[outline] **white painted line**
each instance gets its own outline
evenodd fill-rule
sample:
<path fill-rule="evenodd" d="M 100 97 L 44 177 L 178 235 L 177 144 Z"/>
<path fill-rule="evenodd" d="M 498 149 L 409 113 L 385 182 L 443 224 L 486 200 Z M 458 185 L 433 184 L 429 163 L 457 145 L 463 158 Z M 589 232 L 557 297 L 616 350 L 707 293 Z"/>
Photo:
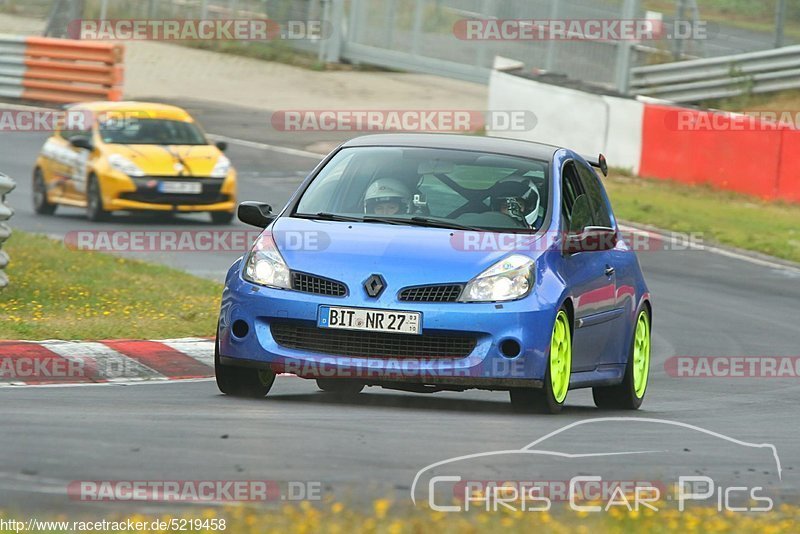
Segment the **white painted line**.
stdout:
<path fill-rule="evenodd" d="M 323 158 L 326 154 L 319 153 L 298 149 L 263 143 L 245 140 L 214 134 L 208 134 L 209 138 L 245 147 L 276 152 L 295 156 L 304 157 L 319 160 Z"/>
<path fill-rule="evenodd" d="M 693 243 L 686 243 L 673 235 L 662 230 L 654 230 L 635 227 L 624 224 L 618 224 L 619 228 L 624 231 L 638 233 L 644 235 L 652 234 L 677 245 L 684 246 L 692 250 L 705 251 L 719 255 L 751 263 L 757 265 L 800 274 L 800 267 L 796 267 L 789 265 L 750 255 L 744 252 L 738 252 L 710 245 L 700 245 Z"/>

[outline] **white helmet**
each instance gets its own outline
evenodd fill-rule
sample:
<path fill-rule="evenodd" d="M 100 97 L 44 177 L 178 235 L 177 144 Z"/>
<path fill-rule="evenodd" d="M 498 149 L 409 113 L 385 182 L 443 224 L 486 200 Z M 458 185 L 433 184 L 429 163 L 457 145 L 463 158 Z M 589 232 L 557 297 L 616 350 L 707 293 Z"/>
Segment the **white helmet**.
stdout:
<path fill-rule="evenodd" d="M 398 180 L 390 178 L 382 178 L 374 181 L 368 188 L 365 195 L 364 204 L 364 213 L 375 213 L 375 205 L 386 202 L 397 202 L 399 205 L 399 213 L 410 213 L 410 199 L 411 195 L 409 190 L 403 183 Z"/>

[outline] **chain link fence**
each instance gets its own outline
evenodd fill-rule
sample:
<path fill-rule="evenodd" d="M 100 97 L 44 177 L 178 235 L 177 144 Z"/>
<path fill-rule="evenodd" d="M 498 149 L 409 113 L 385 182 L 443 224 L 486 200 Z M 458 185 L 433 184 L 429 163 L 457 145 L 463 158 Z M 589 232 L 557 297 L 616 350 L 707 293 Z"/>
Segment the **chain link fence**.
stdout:
<path fill-rule="evenodd" d="M 701 3 L 694 0 L 491 0 L 0 0 L 0 7 L 11 12 L 50 14 L 50 28 L 63 27 L 79 4 L 85 19 L 252 19 L 267 18 L 277 21 L 326 21 L 327 38 L 311 38 L 269 43 L 270 47 L 304 51 L 320 62 L 348 61 L 404 70 L 437 74 L 478 82 L 486 82 L 495 56 L 507 57 L 523 63 L 528 72 L 547 71 L 623 92 L 627 89 L 629 68 L 684 59 L 728 55 L 772 48 L 778 43 L 791 44 L 799 30 L 788 24 L 784 33 L 782 20 L 800 16 L 800 11 L 791 0 L 707 0 Z M 639 43 L 621 40 L 545 40 L 499 41 L 459 39 L 454 33 L 456 22 L 467 19 L 604 20 L 652 18 L 662 19 L 668 32 L 674 30 L 675 19 L 707 22 L 707 36 L 703 38 Z M 261 48 L 265 43 L 242 42 L 224 47 Z M 704 8 L 713 16 L 711 21 L 704 21 Z M 272 59 L 268 53 L 259 57 Z"/>

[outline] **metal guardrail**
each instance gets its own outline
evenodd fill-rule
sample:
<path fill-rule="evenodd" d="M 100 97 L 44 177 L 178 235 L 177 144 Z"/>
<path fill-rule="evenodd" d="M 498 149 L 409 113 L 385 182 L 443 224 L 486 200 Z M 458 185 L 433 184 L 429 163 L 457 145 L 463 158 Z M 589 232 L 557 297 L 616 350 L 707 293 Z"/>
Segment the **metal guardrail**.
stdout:
<path fill-rule="evenodd" d="M 8 238 L 11 234 L 11 228 L 3 221 L 7 221 L 14 214 L 14 210 L 5 204 L 5 196 L 13 190 L 16 185 L 14 181 L 4 174 L 0 173 L 0 247 Z M 8 284 L 8 278 L 4 271 L 9 261 L 8 254 L 0 248 L 0 284 L 0 288 L 5 288 Z"/>
<path fill-rule="evenodd" d="M 630 93 L 664 99 L 676 102 L 696 102 L 709 99 L 732 97 L 752 93 L 765 93 L 800 88 L 800 44 L 775 49 L 721 57 L 709 58 L 640 67 L 631 70 Z"/>
<path fill-rule="evenodd" d="M 111 42 L 97 42 L 29 36 L 0 35 L 0 97 L 57 103 L 69 103 L 90 100 L 121 100 L 122 94 L 121 87 L 123 80 L 123 59 L 124 45 Z"/>

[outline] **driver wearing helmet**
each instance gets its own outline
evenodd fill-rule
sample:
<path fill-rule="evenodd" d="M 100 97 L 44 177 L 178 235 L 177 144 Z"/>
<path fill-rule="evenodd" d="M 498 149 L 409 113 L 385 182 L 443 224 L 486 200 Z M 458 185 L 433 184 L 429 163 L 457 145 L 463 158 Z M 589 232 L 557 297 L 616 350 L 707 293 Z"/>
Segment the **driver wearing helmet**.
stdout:
<path fill-rule="evenodd" d="M 530 179 L 512 180 L 500 182 L 493 188 L 492 205 L 493 209 L 510 217 L 527 227 L 531 225 L 538 217 L 539 203 L 539 196 L 538 191 Z"/>
<path fill-rule="evenodd" d="M 405 214 L 410 213 L 410 201 L 411 195 L 409 190 L 403 183 L 398 180 L 390 178 L 382 178 L 374 181 L 368 188 L 365 195 L 364 204 L 364 214 L 386 215 Z"/>

